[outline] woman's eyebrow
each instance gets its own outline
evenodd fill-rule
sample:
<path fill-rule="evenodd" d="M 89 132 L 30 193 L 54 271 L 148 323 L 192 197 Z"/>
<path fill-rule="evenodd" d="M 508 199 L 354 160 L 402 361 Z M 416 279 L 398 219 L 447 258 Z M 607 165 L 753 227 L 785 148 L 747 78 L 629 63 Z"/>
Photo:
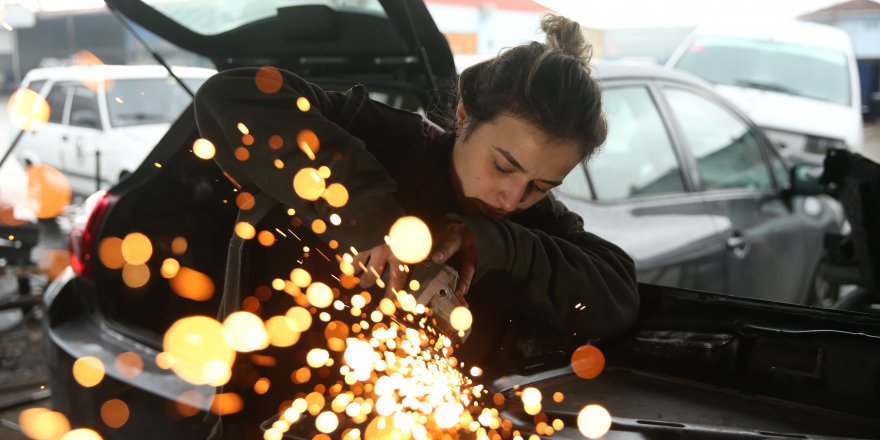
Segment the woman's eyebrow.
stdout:
<path fill-rule="evenodd" d="M 523 172 L 525 172 L 524 168 L 515 158 L 511 153 L 504 149 L 496 145 L 491 146 L 501 154 L 516 168 Z"/>
<path fill-rule="evenodd" d="M 524 168 L 515 158 L 511 153 L 504 149 L 496 145 L 491 146 L 506 158 L 514 167 L 523 172 L 525 172 Z M 545 179 L 535 179 L 541 182 L 549 184 L 549 185 L 558 186 L 563 183 L 560 181 Z"/>

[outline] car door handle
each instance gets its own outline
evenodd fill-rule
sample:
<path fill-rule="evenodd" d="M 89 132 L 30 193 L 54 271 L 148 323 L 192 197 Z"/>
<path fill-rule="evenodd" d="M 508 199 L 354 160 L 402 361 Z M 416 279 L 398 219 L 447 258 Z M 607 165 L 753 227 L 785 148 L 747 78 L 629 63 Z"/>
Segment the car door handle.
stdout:
<path fill-rule="evenodd" d="M 69 140 L 69 136 L 67 135 L 62 135 L 61 137 L 62 141 L 67 142 Z"/>
<path fill-rule="evenodd" d="M 738 235 L 734 235 L 736 236 L 729 237 L 726 242 L 728 248 L 731 249 L 739 248 L 743 247 L 747 245 L 746 239 Z"/>
<path fill-rule="evenodd" d="M 749 253 L 750 249 L 750 244 L 746 238 L 738 232 L 727 238 L 726 242 L 726 246 L 729 250 L 733 252 L 736 257 L 741 258 L 745 257 Z"/>

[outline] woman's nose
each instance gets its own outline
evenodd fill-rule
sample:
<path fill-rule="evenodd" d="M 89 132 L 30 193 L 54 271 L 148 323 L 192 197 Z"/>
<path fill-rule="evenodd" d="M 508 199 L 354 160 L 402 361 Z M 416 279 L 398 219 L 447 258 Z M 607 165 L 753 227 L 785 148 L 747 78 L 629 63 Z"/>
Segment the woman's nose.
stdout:
<path fill-rule="evenodd" d="M 521 185 L 517 185 L 513 186 L 510 186 L 501 191 L 500 197 L 500 201 L 503 209 L 508 212 L 513 212 L 524 197 L 525 191 L 525 186 Z"/>

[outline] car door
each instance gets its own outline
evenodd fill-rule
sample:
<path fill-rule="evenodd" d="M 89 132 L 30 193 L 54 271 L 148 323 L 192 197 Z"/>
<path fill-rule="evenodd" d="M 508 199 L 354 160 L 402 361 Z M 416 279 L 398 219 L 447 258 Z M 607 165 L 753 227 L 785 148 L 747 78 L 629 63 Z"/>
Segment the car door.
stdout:
<path fill-rule="evenodd" d="M 639 282 L 718 292 L 725 291 L 725 263 L 722 244 L 717 236 L 715 227 L 700 196 L 691 191 L 691 184 L 683 171 L 682 162 L 666 121 L 655 100 L 655 94 L 648 82 L 628 81 L 607 85 L 603 95 L 603 104 L 609 128 L 608 138 L 599 153 L 583 166 L 576 168 L 564 181 L 557 191 L 558 198 L 584 218 L 586 229 L 620 246 L 636 260 Z"/>
<path fill-rule="evenodd" d="M 784 196 L 777 183 L 780 172 L 769 167 L 768 156 L 769 148 L 760 134 L 745 118 L 724 103 L 697 89 L 675 85 L 662 87 L 664 97 L 695 165 L 700 193 L 712 213 L 718 232 L 725 242 L 728 271 L 728 292 L 734 295 L 789 302 L 802 302 L 816 262 L 817 246 L 821 245 L 824 231 L 810 218 L 822 213 L 805 214 L 801 211 L 804 205 Z M 815 206 L 821 212 L 822 204 Z"/>
<path fill-rule="evenodd" d="M 98 99 L 99 93 L 95 86 L 88 87 L 84 84 L 76 84 L 71 86 L 70 108 L 66 133 L 61 138 L 67 143 L 62 151 L 64 162 L 63 172 L 68 176 L 74 192 L 86 195 L 100 189 L 98 182 L 101 172 L 98 166 L 98 158 L 103 132 L 103 124 Z"/>
<path fill-rule="evenodd" d="M 69 90 L 71 83 L 67 82 L 51 82 L 47 86 L 48 90 L 44 95 L 50 110 L 48 122 L 36 130 L 24 133 L 16 146 L 16 155 L 21 163 L 26 166 L 33 164 L 42 163 L 60 169 L 64 167 L 62 153 L 65 143 L 64 137 L 66 116 L 69 100 Z"/>

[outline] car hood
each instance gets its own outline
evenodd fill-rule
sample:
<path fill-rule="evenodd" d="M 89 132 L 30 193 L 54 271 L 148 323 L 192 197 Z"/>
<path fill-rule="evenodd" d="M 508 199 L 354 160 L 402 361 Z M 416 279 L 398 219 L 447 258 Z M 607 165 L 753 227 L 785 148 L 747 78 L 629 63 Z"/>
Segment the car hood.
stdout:
<path fill-rule="evenodd" d="M 425 87 L 432 87 L 439 79 L 456 77 L 454 61 L 447 41 L 434 22 L 422 1 L 408 0 L 373 0 L 366 2 L 367 8 L 345 7 L 331 8 L 322 0 L 290 0 L 271 3 L 267 0 L 232 2 L 225 0 L 187 0 L 172 2 L 153 0 L 106 0 L 108 7 L 172 43 L 213 60 L 220 71 L 234 67 L 272 65 L 285 68 L 306 76 L 349 74 L 383 74 Z"/>
<path fill-rule="evenodd" d="M 847 106 L 775 92 L 737 86 L 718 84 L 714 89 L 746 113 L 755 123 L 763 128 L 843 140 L 852 148 L 861 146 L 861 117 Z"/>

